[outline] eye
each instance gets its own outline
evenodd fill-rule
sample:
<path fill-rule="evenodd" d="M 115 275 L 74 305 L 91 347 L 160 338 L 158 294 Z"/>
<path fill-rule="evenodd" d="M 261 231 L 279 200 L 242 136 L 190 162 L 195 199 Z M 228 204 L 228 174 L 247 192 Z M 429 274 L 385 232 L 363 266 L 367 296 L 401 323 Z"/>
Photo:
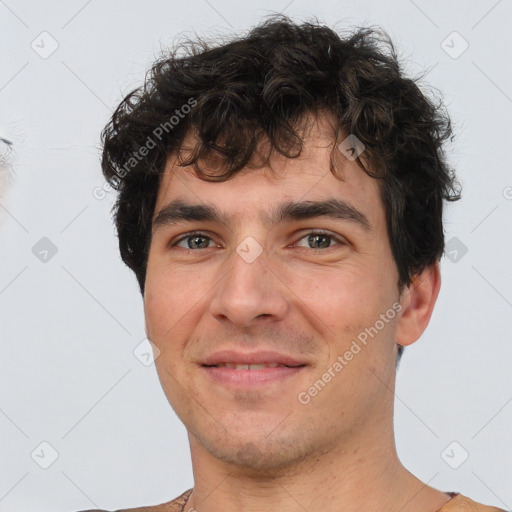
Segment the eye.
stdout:
<path fill-rule="evenodd" d="M 191 232 L 183 236 L 176 241 L 170 244 L 171 247 L 179 247 L 188 250 L 204 249 L 210 247 L 210 242 L 214 242 L 212 238 L 201 232 Z M 219 246 L 218 244 L 215 245 Z"/>
<path fill-rule="evenodd" d="M 346 242 L 340 237 L 334 235 L 329 232 L 319 230 L 315 230 L 307 234 L 299 239 L 299 241 L 294 246 L 303 247 L 305 246 L 300 244 L 300 240 L 306 240 L 306 247 L 312 249 L 327 249 L 334 245 L 330 242 L 335 241 L 335 245 L 346 245 Z"/>
<path fill-rule="evenodd" d="M 326 231 L 318 230 L 314 230 L 301 237 L 298 242 L 293 245 L 293 247 L 304 247 L 310 249 L 328 249 L 335 245 L 346 245 L 347 243 L 343 238 Z M 186 250 L 195 251 L 199 249 L 207 249 L 215 246 L 220 247 L 212 238 L 203 232 L 198 231 L 188 233 L 182 236 L 176 241 L 171 243 L 169 247 L 178 247 Z"/>

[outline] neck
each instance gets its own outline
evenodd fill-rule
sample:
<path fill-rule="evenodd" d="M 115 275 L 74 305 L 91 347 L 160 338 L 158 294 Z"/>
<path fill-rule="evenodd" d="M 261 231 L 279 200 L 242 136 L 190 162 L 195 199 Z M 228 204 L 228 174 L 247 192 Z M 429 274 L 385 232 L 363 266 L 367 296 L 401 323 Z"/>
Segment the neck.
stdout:
<path fill-rule="evenodd" d="M 184 510 L 188 511 L 192 508 L 200 512 L 226 512 L 279 510 L 283 511 L 334 512 L 360 510 L 378 510 L 382 512 L 435 512 L 447 502 L 450 496 L 425 485 L 413 475 L 400 463 L 396 451 L 392 427 L 368 438 L 368 431 L 342 446 L 331 447 L 323 453 L 316 453 L 289 468 L 264 474 L 227 464 L 211 456 L 191 437 L 191 448 L 194 473 L 194 490 Z"/>

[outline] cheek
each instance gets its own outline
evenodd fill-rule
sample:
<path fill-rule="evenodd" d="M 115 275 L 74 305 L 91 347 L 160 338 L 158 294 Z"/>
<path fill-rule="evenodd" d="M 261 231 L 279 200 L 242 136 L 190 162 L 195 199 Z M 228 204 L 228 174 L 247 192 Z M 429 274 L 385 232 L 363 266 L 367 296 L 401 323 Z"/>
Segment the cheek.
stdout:
<path fill-rule="evenodd" d="M 195 270 L 189 267 L 181 268 L 177 265 L 173 265 L 172 269 L 162 265 L 152 265 L 148 262 L 144 302 L 145 316 L 151 340 L 162 350 L 170 350 L 177 349 L 181 344 L 181 340 L 186 339 L 197 324 L 204 311 L 205 301 L 213 285 L 206 278 L 205 272 L 200 270 L 199 265 Z"/>
<path fill-rule="evenodd" d="M 367 317 L 371 315 L 379 296 L 375 289 L 375 277 L 370 275 L 370 269 L 350 263 L 345 263 L 336 267 L 320 267 L 309 272 L 307 280 L 294 274 L 290 274 L 291 289 L 312 314 L 317 316 L 324 324 L 325 329 L 338 333 L 342 331 L 350 332 L 354 327 L 362 324 Z"/>
<path fill-rule="evenodd" d="M 390 333 L 393 328 L 390 321 L 376 336 L 372 337 L 368 334 L 376 332 L 371 329 L 383 314 L 389 309 L 396 298 L 393 293 L 394 289 L 388 275 L 375 269 L 348 264 L 335 269 L 318 269 L 310 274 L 307 280 L 294 278 L 292 288 L 299 300 L 297 304 L 302 313 L 321 335 L 329 346 L 329 359 L 334 359 L 348 350 L 354 341 L 366 337 L 368 344 L 359 343 L 362 352 L 374 354 L 376 358 L 381 357 L 381 352 L 386 350 L 388 343 L 372 343 L 384 337 L 390 338 Z"/>

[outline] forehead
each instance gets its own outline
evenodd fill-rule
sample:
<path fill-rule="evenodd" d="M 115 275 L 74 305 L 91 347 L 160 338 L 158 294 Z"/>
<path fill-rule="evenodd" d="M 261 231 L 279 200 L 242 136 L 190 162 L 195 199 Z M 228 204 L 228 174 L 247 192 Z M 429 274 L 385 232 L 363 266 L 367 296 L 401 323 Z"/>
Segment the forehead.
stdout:
<path fill-rule="evenodd" d="M 155 210 L 155 218 L 161 208 L 176 199 L 196 204 L 216 204 L 220 209 L 237 213 L 234 219 L 240 222 L 245 216 L 257 216 L 261 221 L 268 220 L 278 207 L 286 201 L 318 201 L 328 198 L 336 198 L 355 207 L 366 216 L 371 224 L 379 224 L 382 220 L 384 210 L 380 195 L 379 182 L 365 173 L 356 162 L 349 159 L 336 147 L 344 138 L 336 140 L 332 116 L 326 115 L 313 119 L 303 139 L 303 147 L 300 155 L 295 158 L 288 158 L 276 152 L 270 158 L 269 165 L 257 168 L 243 168 L 227 181 L 213 182 L 198 178 L 192 167 L 180 167 L 177 153 L 170 154 L 160 183 Z M 195 135 L 192 131 L 185 139 L 182 148 L 185 158 L 196 142 Z M 207 162 L 200 162 L 201 168 L 206 173 L 211 172 Z M 330 166 L 334 165 L 334 175 Z"/>

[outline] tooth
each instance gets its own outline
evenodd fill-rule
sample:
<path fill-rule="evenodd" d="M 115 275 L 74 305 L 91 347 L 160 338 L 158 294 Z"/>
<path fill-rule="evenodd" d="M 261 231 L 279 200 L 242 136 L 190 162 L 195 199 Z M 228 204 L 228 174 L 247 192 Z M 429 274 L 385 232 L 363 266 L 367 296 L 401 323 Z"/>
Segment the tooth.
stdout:
<path fill-rule="evenodd" d="M 286 367 L 286 365 L 279 363 L 272 362 L 272 363 L 248 364 L 240 364 L 228 362 L 229 363 L 219 363 L 215 365 L 215 367 L 222 368 L 234 369 L 239 370 L 261 370 L 269 368 Z"/>
<path fill-rule="evenodd" d="M 265 369 L 269 367 L 269 365 L 265 364 L 251 364 L 249 369 L 254 370 L 260 370 Z"/>

